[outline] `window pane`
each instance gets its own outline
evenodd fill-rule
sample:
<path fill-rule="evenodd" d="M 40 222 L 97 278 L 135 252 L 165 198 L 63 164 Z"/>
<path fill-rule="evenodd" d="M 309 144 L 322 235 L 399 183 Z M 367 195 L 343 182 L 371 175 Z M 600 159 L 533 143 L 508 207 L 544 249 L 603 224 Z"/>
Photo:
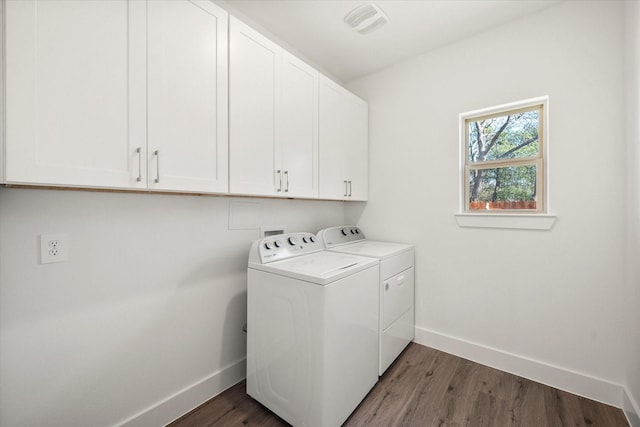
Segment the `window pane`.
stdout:
<path fill-rule="evenodd" d="M 487 118 L 475 121 L 468 121 L 468 162 L 478 162 L 512 158 L 537 157 L 539 153 L 539 138 L 538 134 L 539 124 L 539 109 L 531 111 L 520 112 L 502 116 Z"/>
<path fill-rule="evenodd" d="M 526 165 L 524 166 L 515 166 L 487 169 L 474 169 L 469 172 L 469 210 L 528 209 L 537 209 L 537 169 L 536 165 Z"/>

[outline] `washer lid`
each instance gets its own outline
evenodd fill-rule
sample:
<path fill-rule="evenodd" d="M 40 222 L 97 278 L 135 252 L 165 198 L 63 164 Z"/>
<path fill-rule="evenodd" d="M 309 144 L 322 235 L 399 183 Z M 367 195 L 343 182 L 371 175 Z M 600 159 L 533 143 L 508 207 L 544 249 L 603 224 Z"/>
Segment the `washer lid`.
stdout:
<path fill-rule="evenodd" d="M 356 273 L 360 271 L 378 264 L 379 260 L 374 258 L 370 258 L 334 252 L 323 251 L 265 264 L 255 263 L 249 262 L 249 268 L 256 269 L 277 274 L 322 285 L 326 285 L 335 281 Z"/>
<path fill-rule="evenodd" d="M 365 240 L 357 242 L 330 248 L 328 250 L 347 254 L 351 254 L 370 257 L 374 257 L 379 259 L 383 259 L 413 250 L 413 245 L 398 243 L 371 241 Z"/>

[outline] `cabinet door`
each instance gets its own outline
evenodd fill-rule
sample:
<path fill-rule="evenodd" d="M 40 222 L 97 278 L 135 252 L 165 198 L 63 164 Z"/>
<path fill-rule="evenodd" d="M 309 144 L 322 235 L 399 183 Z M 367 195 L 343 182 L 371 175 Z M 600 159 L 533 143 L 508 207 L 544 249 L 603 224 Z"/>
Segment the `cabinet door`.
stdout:
<path fill-rule="evenodd" d="M 121 188 L 146 187 L 144 176 L 145 137 L 145 32 L 145 6 L 143 2 L 119 0 L 85 2 L 72 0 L 6 0 L 6 181 L 13 183 Z"/>
<path fill-rule="evenodd" d="M 149 188 L 160 190 L 206 192 L 228 192 L 227 71 L 227 13 L 209 1 L 189 0 L 170 1 L 148 1 L 148 134 Z"/>
<path fill-rule="evenodd" d="M 348 195 L 346 168 L 346 157 L 345 148 L 349 143 L 344 131 L 347 125 L 346 116 L 347 111 L 344 100 L 343 89 L 324 76 L 320 76 L 319 101 L 319 197 L 331 199 L 346 199 Z"/>
<path fill-rule="evenodd" d="M 345 137 L 349 143 L 345 146 L 346 156 L 346 162 L 345 175 L 349 182 L 348 200 L 353 200 L 366 201 L 368 198 L 368 103 L 350 93 L 345 93 L 345 100 Z"/>
<path fill-rule="evenodd" d="M 229 147 L 230 165 L 230 192 L 238 194 L 272 195 L 281 194 L 283 176 L 281 168 L 276 169 L 276 163 L 280 165 L 280 159 L 276 157 L 276 141 L 275 137 L 276 119 L 276 93 L 279 89 L 279 67 L 281 55 L 281 48 L 235 18 L 230 17 L 230 69 L 229 82 L 230 96 L 229 101 L 230 143 Z"/>
<path fill-rule="evenodd" d="M 367 172 L 368 152 L 368 108 L 367 103 L 324 76 L 320 76 L 319 112 L 319 137 L 320 187 L 319 196 L 323 198 L 347 200 L 367 200 L 368 188 Z"/>
<path fill-rule="evenodd" d="M 285 196 L 298 197 L 318 197 L 318 72 L 312 67 L 284 51 L 282 57 L 280 100 L 277 113 L 278 121 L 276 136 L 281 151 L 282 169 L 285 175 L 283 192 Z"/>

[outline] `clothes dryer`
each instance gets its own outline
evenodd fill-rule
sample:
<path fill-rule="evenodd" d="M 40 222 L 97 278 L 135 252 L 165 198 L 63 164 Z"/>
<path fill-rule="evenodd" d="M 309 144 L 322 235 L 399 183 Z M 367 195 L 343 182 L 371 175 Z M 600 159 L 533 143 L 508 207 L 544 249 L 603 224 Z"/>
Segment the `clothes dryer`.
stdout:
<path fill-rule="evenodd" d="M 247 393 L 293 426 L 334 427 L 343 423 L 378 380 L 378 318 L 379 296 L 378 287 L 379 265 L 378 259 L 327 251 L 313 233 L 291 233 L 264 238 L 253 243 L 250 252 L 248 266 L 247 366 Z"/>
<path fill-rule="evenodd" d="M 379 324 L 378 328 L 379 338 L 379 375 L 382 375 L 402 351 L 414 338 L 414 282 L 415 276 L 414 269 L 414 247 L 407 244 L 367 240 L 362 230 L 354 226 L 341 226 L 321 230 L 318 234 L 318 238 L 328 251 L 376 258 L 380 260 L 379 291 Z"/>

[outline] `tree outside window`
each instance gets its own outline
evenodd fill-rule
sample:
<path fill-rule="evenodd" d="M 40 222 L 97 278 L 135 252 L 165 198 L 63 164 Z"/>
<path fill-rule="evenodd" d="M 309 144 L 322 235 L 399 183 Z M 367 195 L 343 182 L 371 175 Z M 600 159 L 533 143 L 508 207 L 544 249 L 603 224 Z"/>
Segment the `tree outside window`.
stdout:
<path fill-rule="evenodd" d="M 523 212 L 533 213 L 545 211 L 544 156 L 544 124 L 546 98 L 511 105 L 505 108 L 495 107 L 491 109 L 461 115 L 464 139 L 464 211 L 469 212 Z"/>

